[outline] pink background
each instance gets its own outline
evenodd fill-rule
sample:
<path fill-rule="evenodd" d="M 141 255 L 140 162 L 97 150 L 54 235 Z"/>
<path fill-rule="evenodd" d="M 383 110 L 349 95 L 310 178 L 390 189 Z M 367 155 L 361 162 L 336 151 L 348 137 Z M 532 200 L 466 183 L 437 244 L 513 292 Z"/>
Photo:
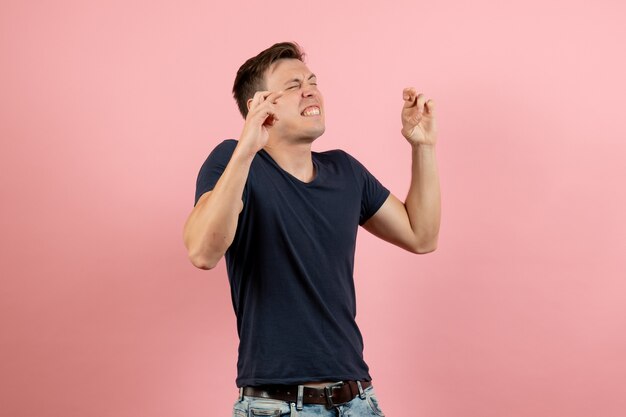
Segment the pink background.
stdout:
<path fill-rule="evenodd" d="M 3 1 L 0 9 L 1 85 L 1 158 L 0 415 L 10 417 L 197 417 L 230 415 L 235 397 L 237 334 L 223 259 L 211 272 L 193 268 L 182 243 L 182 226 L 192 208 L 197 171 L 212 148 L 224 138 L 238 138 L 243 122 L 230 93 L 237 68 L 248 58 L 276 42 L 294 40 L 302 46 L 326 100 L 327 132 L 314 143 L 314 150 L 344 148 L 362 162 L 403 201 L 410 181 L 410 150 L 399 129 L 403 87 L 414 86 L 437 104 L 439 133 L 437 153 L 442 190 L 442 224 L 437 252 L 416 256 L 360 231 L 356 257 L 357 319 L 365 339 L 365 355 L 386 416 L 471 417 L 616 417 L 626 415 L 626 266 L 625 119 L 624 5 L 617 1 L 559 1 L 475 2 L 307 3 L 282 1 L 267 3 L 118 1 Z"/>

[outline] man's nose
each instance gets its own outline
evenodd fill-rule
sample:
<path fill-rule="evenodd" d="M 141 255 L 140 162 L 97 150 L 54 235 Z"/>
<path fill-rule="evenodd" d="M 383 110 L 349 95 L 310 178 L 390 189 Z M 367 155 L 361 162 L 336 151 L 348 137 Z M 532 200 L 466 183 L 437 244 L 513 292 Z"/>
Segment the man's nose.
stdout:
<path fill-rule="evenodd" d="M 316 94 L 315 86 L 311 85 L 306 85 L 308 86 L 304 86 L 302 90 L 303 90 L 303 96 L 307 97 L 312 96 Z"/>

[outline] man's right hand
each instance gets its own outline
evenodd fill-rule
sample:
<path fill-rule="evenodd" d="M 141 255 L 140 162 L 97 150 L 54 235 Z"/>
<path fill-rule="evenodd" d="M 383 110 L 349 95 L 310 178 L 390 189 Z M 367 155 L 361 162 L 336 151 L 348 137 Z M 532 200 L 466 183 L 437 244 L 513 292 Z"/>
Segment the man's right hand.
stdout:
<path fill-rule="evenodd" d="M 258 151 L 265 146 L 269 138 L 268 128 L 274 125 L 278 120 L 275 113 L 275 104 L 277 99 L 283 95 L 283 91 L 276 92 L 258 91 L 253 97 L 238 144 L 219 179 L 212 190 L 205 193 L 200 198 L 190 214 L 184 227 L 183 237 L 189 258 L 195 267 L 202 269 L 212 269 L 223 256 L 232 243 L 235 235 L 238 223 L 238 217 L 243 208 L 242 196 L 252 160 Z"/>
<path fill-rule="evenodd" d="M 259 91 L 255 93 L 250 105 L 249 109 L 239 141 L 240 145 L 253 155 L 265 146 L 269 138 L 269 134 L 268 127 L 272 126 L 279 120 L 275 111 L 275 104 L 277 99 L 285 93 L 282 91 L 275 92 L 265 91 Z"/>

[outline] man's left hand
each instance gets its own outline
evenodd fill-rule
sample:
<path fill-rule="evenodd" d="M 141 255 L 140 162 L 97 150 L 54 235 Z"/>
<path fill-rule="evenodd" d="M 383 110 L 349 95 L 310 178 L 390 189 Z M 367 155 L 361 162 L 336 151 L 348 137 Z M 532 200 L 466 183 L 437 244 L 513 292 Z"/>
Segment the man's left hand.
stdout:
<path fill-rule="evenodd" d="M 411 87 L 403 90 L 404 103 L 401 114 L 402 124 L 402 134 L 412 146 L 425 145 L 435 145 L 437 133 L 435 122 L 434 107 L 434 103 L 432 99 L 426 100 L 424 93 L 417 94 L 415 88 Z"/>

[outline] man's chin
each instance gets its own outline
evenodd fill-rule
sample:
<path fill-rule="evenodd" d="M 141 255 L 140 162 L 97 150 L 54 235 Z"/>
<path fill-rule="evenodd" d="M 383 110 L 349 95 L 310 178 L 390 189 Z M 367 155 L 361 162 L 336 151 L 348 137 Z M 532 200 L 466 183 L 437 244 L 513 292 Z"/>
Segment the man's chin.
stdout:
<path fill-rule="evenodd" d="M 295 126 L 291 129 L 284 131 L 276 132 L 276 137 L 282 137 L 290 141 L 300 142 L 301 143 L 312 142 L 321 136 L 325 131 L 325 125 L 321 125 L 313 126 L 307 126 L 307 128 L 303 128 L 302 126 L 296 127 Z"/>
<path fill-rule="evenodd" d="M 322 128 L 311 133 L 310 140 L 312 142 L 314 141 L 322 135 L 325 131 L 325 127 Z"/>
<path fill-rule="evenodd" d="M 325 131 L 325 127 L 323 126 L 320 128 L 307 130 L 306 132 L 302 132 L 300 136 L 300 140 L 304 142 L 312 142 L 314 141 L 322 135 Z"/>
<path fill-rule="evenodd" d="M 325 131 L 325 126 L 322 126 L 322 127 L 316 130 L 315 134 L 315 138 L 316 138 L 322 135 Z"/>

